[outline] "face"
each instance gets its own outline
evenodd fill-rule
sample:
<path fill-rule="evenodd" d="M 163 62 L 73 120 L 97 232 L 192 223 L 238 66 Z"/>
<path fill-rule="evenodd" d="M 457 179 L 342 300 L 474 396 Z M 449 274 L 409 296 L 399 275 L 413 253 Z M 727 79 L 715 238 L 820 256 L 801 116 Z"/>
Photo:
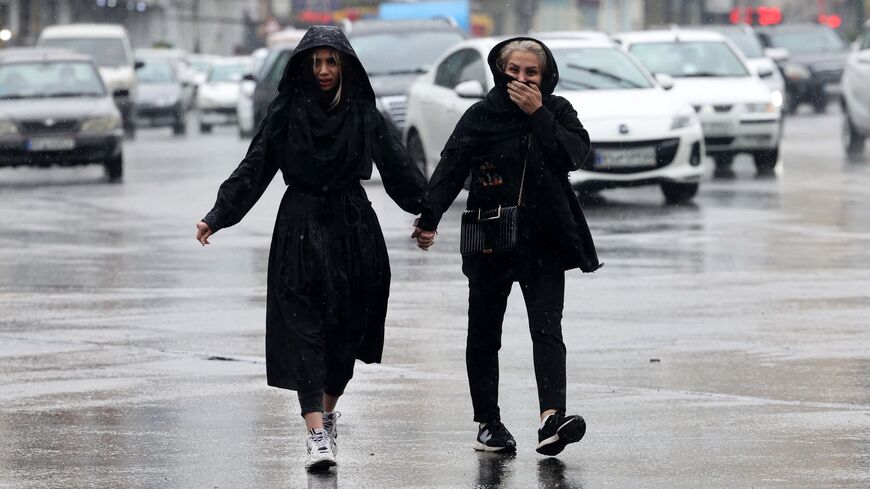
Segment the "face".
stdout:
<path fill-rule="evenodd" d="M 319 48 L 315 50 L 314 74 L 319 88 L 324 91 L 329 91 L 336 87 L 340 79 L 340 71 L 337 59 L 330 48 Z"/>
<path fill-rule="evenodd" d="M 542 80 L 542 72 L 540 63 L 537 56 L 531 52 L 523 51 L 515 51 L 509 57 L 505 65 L 505 73 L 513 77 L 521 82 L 531 82 L 540 87 Z"/>

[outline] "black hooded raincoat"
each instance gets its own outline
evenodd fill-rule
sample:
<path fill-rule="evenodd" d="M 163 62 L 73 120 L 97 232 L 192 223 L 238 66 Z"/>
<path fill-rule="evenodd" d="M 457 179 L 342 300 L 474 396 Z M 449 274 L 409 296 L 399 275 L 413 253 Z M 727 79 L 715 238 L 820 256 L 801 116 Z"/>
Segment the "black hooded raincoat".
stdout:
<path fill-rule="evenodd" d="M 488 62 L 495 80 L 495 86 L 482 101 L 469 108 L 457 124 L 442 153 L 440 161 L 430 180 L 428 199 L 430 208 L 421 217 L 420 228 L 435 230 L 442 215 L 457 196 L 470 173 L 471 185 L 467 209 L 493 209 L 500 205 L 509 206 L 517 205 L 524 159 L 527 163 L 523 202 L 527 212 L 525 244 L 515 253 L 463 257 L 463 271 L 468 276 L 507 272 L 518 278 L 542 269 L 561 270 L 579 268 L 584 272 L 593 272 L 600 267 L 593 240 L 578 200 L 568 179 L 568 172 L 581 167 L 591 151 L 589 135 L 578 119 L 577 113 L 567 100 L 553 94 L 559 75 L 553 55 L 543 43 L 532 38 L 518 37 L 499 42 L 489 53 Z M 540 88 L 544 105 L 530 116 L 525 113 L 508 97 L 507 84 L 514 79 L 495 66 L 499 53 L 509 41 L 531 39 L 544 47 L 547 57 Z"/>
<path fill-rule="evenodd" d="M 376 108 L 374 94 L 366 74 L 344 34 L 338 28 L 322 26 L 309 29 L 286 66 L 279 91 L 240 165 L 220 187 L 215 205 L 203 220 L 215 231 L 238 223 L 257 201 L 280 168 L 287 188 L 278 210 L 268 263 L 266 348 L 268 385 L 300 391 L 323 389 L 326 368 L 323 351 L 327 348 L 352 364 L 355 357 L 367 363 L 381 362 L 390 276 L 388 257 L 380 225 L 359 181 L 370 179 L 373 160 L 377 165 L 387 192 L 405 212 L 420 214 L 424 205 L 425 180 Z M 313 83 L 312 49 L 327 46 L 339 52 L 342 71 L 342 102 L 334 110 L 325 110 Z"/>

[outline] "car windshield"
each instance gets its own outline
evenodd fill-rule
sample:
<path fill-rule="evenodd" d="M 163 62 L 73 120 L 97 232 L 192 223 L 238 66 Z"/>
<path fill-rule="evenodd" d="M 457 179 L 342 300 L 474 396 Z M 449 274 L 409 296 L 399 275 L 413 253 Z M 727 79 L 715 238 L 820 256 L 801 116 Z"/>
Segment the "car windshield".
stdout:
<path fill-rule="evenodd" d="M 398 74 L 404 74 L 425 73 L 436 59 L 452 45 L 462 40 L 462 36 L 458 32 L 448 31 L 411 31 L 407 32 L 387 32 L 367 34 L 360 34 L 349 39 L 362 64 L 371 76 Z"/>
<path fill-rule="evenodd" d="M 793 53 L 818 53 L 844 51 L 846 47 L 842 39 L 833 31 L 826 28 L 780 31 L 772 30 L 769 34 L 770 41 L 773 47 L 784 48 Z"/>
<path fill-rule="evenodd" d="M 757 37 L 751 33 L 736 29 L 725 29 L 716 31 L 722 34 L 735 44 L 747 58 L 760 58 L 764 57 L 763 48 Z"/>
<path fill-rule="evenodd" d="M 560 69 L 560 79 L 556 89 L 562 90 L 621 89 L 628 89 L 651 88 L 652 84 L 640 68 L 624 53 L 616 48 L 584 48 L 580 49 L 554 49 L 553 54 Z"/>
<path fill-rule="evenodd" d="M 43 40 L 40 44 L 47 47 L 54 47 L 70 49 L 77 52 L 93 57 L 97 64 L 102 67 L 110 67 L 125 66 L 131 64 L 129 60 L 123 43 L 121 39 L 111 38 L 49 38 Z"/>
<path fill-rule="evenodd" d="M 136 71 L 137 81 L 144 84 L 155 83 L 171 83 L 175 81 L 173 70 L 169 62 L 164 60 L 150 59 L 144 60 L 144 66 Z"/>
<path fill-rule="evenodd" d="M 98 72 L 89 62 L 51 62 L 14 63 L 0 66 L 0 99 L 26 99 L 60 97 L 93 96 L 101 96 L 106 93 Z"/>
<path fill-rule="evenodd" d="M 231 64 L 217 64 L 213 66 L 209 74 L 208 81 L 213 82 L 235 82 L 240 81 L 243 75 L 248 72 L 250 64 L 245 63 L 235 63 Z"/>
<path fill-rule="evenodd" d="M 642 43 L 631 45 L 630 52 L 640 59 L 651 72 L 666 74 L 675 77 L 745 77 L 750 75 L 743 63 L 727 44 L 717 41 L 708 41 L 704 42 L 676 42 Z"/>

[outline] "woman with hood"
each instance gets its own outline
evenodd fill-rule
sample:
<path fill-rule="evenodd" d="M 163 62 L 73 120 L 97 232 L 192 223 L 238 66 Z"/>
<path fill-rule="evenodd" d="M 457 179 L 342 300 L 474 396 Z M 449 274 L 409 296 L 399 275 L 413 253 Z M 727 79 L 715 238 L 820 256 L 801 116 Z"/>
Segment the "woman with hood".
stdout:
<path fill-rule="evenodd" d="M 375 161 L 388 194 L 404 211 L 418 215 L 424 207 L 425 177 L 414 165 L 376 107 L 374 94 L 367 75 L 346 37 L 337 27 L 317 26 L 309 29 L 288 61 L 276 96 L 239 166 L 220 187 L 214 207 L 197 225 L 197 239 L 205 246 L 214 232 L 238 223 L 260 197 L 280 168 L 287 188 L 278 210 L 268 263 L 266 331 L 267 382 L 270 386 L 297 391 L 301 412 L 308 430 L 306 468 L 313 470 L 335 465 L 337 402 L 352 376 L 356 358 L 368 363 L 381 361 L 390 277 L 388 257 L 381 228 L 360 181 L 369 179 Z M 435 234 L 416 232 L 419 246 L 429 246 Z"/>
<path fill-rule="evenodd" d="M 560 453 L 568 443 L 579 441 L 585 433 L 585 421 L 578 415 L 566 415 L 566 351 L 561 332 L 566 270 L 577 268 L 589 273 L 600 267 L 592 238 L 576 196 L 568 180 L 568 172 L 580 168 L 590 152 L 590 140 L 570 102 L 552 93 L 558 81 L 558 70 L 551 52 L 541 41 L 520 36 L 497 44 L 487 58 L 496 83 L 484 100 L 470 107 L 460 120 L 447 143 L 429 183 L 429 209 L 423 211 L 418 228 L 435 232 L 442 215 L 455 199 L 470 173 L 471 183 L 466 212 L 479 222 L 481 215 L 503 220 L 501 210 L 517 205 L 519 213 L 517 246 L 501 251 L 487 249 L 463 252 L 463 272 L 469 279 L 469 314 L 466 361 L 475 421 L 480 425 L 474 448 L 481 451 L 515 452 L 515 439 L 501 422 L 498 401 L 498 355 L 506 303 L 513 283 L 518 281 L 524 297 L 530 324 L 541 421 L 537 451 L 548 456 Z"/>

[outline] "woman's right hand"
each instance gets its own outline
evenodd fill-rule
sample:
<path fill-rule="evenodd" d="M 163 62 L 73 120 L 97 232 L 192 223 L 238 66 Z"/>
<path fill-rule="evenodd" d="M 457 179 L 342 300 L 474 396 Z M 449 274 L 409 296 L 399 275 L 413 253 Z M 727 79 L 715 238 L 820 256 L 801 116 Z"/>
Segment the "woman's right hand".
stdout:
<path fill-rule="evenodd" d="M 199 221 L 196 225 L 197 230 L 196 234 L 196 238 L 200 243 L 203 246 L 210 244 L 208 239 L 213 233 L 208 224 L 203 221 Z"/>

